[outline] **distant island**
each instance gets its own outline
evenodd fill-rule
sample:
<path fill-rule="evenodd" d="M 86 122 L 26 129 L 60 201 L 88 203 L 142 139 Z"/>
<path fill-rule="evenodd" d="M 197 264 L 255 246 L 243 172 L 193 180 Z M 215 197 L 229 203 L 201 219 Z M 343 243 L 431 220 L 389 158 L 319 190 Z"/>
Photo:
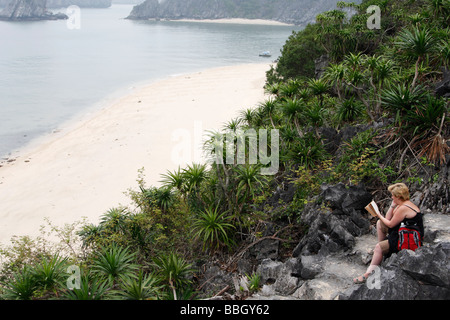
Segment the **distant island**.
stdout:
<path fill-rule="evenodd" d="M 46 5 L 46 9 L 53 8 L 65 8 L 71 5 L 76 5 L 82 8 L 108 8 L 112 5 L 112 0 L 47 0 Z M 7 8 L 8 4 L 12 2 L 12 0 L 0 0 L 0 8 Z"/>
<path fill-rule="evenodd" d="M 107 8 L 111 6 L 111 0 L 0 0 L 0 7 L 4 7 L 4 9 L 0 11 L 0 20 L 9 21 L 23 21 L 46 20 L 51 20 L 68 19 L 67 15 L 63 13 L 53 13 L 47 10 L 49 8 L 66 8 L 72 5 L 76 5 L 82 8 Z"/>
<path fill-rule="evenodd" d="M 13 21 L 53 20 L 64 19 L 68 19 L 68 16 L 62 13 L 57 13 L 55 14 L 47 10 L 46 3 L 47 0 L 12 0 L 0 13 L 0 20 Z"/>
<path fill-rule="evenodd" d="M 160 19 L 174 20 L 185 19 L 203 20 L 206 19 L 230 19 L 235 18 L 271 20 L 290 24 L 301 25 L 306 25 L 314 21 L 317 14 L 324 11 L 334 9 L 339 1 L 337 0 L 248 0 L 244 1 L 238 0 L 168 0 L 161 1 L 155 0 L 147 0 L 144 2 L 135 6 L 127 18 L 135 20 Z M 356 1 L 358 4 L 362 1 Z"/>
<path fill-rule="evenodd" d="M 65 8 L 70 6 L 71 5 L 76 5 L 81 8 L 108 8 L 112 5 L 112 0 L 47 0 L 47 8 Z"/>

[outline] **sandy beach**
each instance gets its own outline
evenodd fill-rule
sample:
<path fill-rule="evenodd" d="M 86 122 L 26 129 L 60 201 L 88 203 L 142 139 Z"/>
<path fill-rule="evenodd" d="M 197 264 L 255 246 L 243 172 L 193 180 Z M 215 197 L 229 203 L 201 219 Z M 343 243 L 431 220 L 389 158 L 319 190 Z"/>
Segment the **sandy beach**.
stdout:
<path fill-rule="evenodd" d="M 91 115 L 83 117 L 62 127 L 60 132 L 41 139 L 16 155 L 14 161 L 0 163 L 0 242 L 6 244 L 13 235 L 38 235 L 40 226 L 45 224 L 44 217 L 59 226 L 77 221 L 84 217 L 94 223 L 110 208 L 130 204 L 125 192 L 129 189 L 137 189 L 138 170 L 144 168 L 146 186 L 158 186 L 161 174 L 200 160 L 202 136 L 205 130 L 220 129 L 225 122 L 237 116 L 239 111 L 256 105 L 264 99 L 265 72 L 271 67 L 268 63 L 214 68 L 190 74 L 171 77 L 137 88 L 125 96 L 118 98 Z"/>
<path fill-rule="evenodd" d="M 277 21 L 273 20 L 255 19 L 229 18 L 231 19 L 184 19 L 170 20 L 173 21 L 188 22 L 211 23 L 215 23 L 236 24 L 259 25 L 285 26 L 293 26 L 293 24 L 290 24 Z"/>

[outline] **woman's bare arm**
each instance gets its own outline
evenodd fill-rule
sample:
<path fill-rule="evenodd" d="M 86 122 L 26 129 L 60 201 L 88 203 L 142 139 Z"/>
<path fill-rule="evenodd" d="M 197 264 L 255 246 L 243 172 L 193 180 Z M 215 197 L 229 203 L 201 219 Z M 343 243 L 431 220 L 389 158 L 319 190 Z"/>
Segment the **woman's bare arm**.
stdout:
<path fill-rule="evenodd" d="M 395 212 L 395 213 L 390 212 L 391 218 L 389 219 L 384 217 L 380 214 L 378 214 L 378 216 L 383 223 L 389 228 L 392 228 L 398 225 L 405 218 L 407 210 L 403 207 L 399 207 Z M 391 208 L 388 212 L 392 210 L 393 212 L 393 208 Z"/>
<path fill-rule="evenodd" d="M 393 215 L 393 212 L 396 206 L 397 206 L 392 200 L 392 202 L 389 209 L 388 210 L 385 217 L 386 219 L 391 220 Z"/>

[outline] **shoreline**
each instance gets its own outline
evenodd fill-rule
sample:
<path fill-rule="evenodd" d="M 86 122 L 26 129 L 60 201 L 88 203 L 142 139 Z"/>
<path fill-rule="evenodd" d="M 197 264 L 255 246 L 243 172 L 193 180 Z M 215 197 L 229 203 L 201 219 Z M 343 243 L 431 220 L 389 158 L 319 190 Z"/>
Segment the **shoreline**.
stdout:
<path fill-rule="evenodd" d="M 240 110 L 254 107 L 264 99 L 265 72 L 269 70 L 271 63 L 255 63 L 214 68 L 170 77 L 122 90 L 123 96 L 110 95 L 95 109 L 77 117 L 62 126 L 59 132 L 38 138 L 14 154 L 14 161 L 0 163 L 0 243 L 8 243 L 13 235 L 37 236 L 45 218 L 58 227 L 78 221 L 85 217 L 92 223 L 98 223 L 98 219 L 110 208 L 130 205 L 130 199 L 124 194 L 130 189 L 136 190 L 139 171 L 144 168 L 146 187 L 157 186 L 162 174 L 199 160 L 202 135 L 206 130 L 221 129 L 225 122 L 237 116 Z"/>
<path fill-rule="evenodd" d="M 225 18 L 221 19 L 191 19 L 161 20 L 164 21 L 194 22 L 203 23 L 213 23 L 234 24 L 257 25 L 280 26 L 295 26 L 295 24 L 290 24 L 273 20 L 257 19 L 232 18 Z"/>

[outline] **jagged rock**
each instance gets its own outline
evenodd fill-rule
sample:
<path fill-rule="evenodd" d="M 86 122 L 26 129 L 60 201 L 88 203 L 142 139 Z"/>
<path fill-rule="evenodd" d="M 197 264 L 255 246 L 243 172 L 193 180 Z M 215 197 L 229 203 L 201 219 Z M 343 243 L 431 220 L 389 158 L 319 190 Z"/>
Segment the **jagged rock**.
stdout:
<path fill-rule="evenodd" d="M 372 285 L 364 285 L 354 286 L 341 296 L 341 299 L 358 300 L 392 300 L 441 299 L 448 300 L 450 297 L 450 285 L 449 281 L 450 267 L 449 261 L 450 253 L 450 242 L 434 245 L 421 247 L 414 252 L 410 250 L 404 250 L 391 256 L 388 260 L 383 263 L 378 272 L 369 277 L 368 283 Z"/>
<path fill-rule="evenodd" d="M 12 0 L 5 9 L 0 12 L 0 20 L 14 21 L 31 20 L 47 20 L 68 19 L 67 15 L 60 13 L 54 14 L 46 10 L 46 0 Z"/>
<path fill-rule="evenodd" d="M 292 257 L 285 262 L 275 261 L 268 259 L 263 260 L 256 271 L 260 276 L 261 285 L 264 285 L 264 290 L 259 294 L 264 295 L 271 295 L 276 294 L 286 296 L 293 294 L 299 285 L 300 279 L 296 275 L 298 272 L 298 260 Z"/>
<path fill-rule="evenodd" d="M 215 265 L 207 266 L 206 269 L 202 276 L 203 281 L 201 285 L 201 290 L 206 296 L 210 296 L 215 294 L 222 290 L 225 287 L 232 284 L 233 275 L 222 270 L 219 266 Z"/>
<path fill-rule="evenodd" d="M 424 246 L 415 251 L 405 250 L 384 259 L 376 274 L 370 277 L 364 285 L 354 285 L 352 279 L 364 273 L 370 263 L 375 245 L 378 241 L 375 228 L 370 222 L 370 217 L 363 207 L 373 198 L 363 186 L 346 186 L 342 183 L 334 185 L 323 185 L 321 194 L 306 205 L 302 213 L 302 223 L 308 226 L 308 232 L 299 242 L 291 257 L 285 261 L 280 261 L 275 258 L 261 260 L 255 272 L 260 275 L 262 289 L 249 299 L 280 300 L 286 299 L 299 300 L 372 300 L 395 299 L 414 300 L 441 299 L 448 300 L 450 296 L 450 266 L 449 262 L 450 246 L 450 215 L 424 212 L 424 225 L 425 229 Z M 273 232 L 271 225 L 266 225 L 266 231 L 268 235 Z M 247 257 L 255 260 L 256 251 Z M 270 250 L 264 253 L 270 257 Z"/>
<path fill-rule="evenodd" d="M 264 284 L 271 284 L 275 282 L 278 277 L 280 273 L 280 271 L 283 265 L 283 263 L 279 261 L 275 261 L 271 259 L 264 259 L 258 267 L 257 272 L 259 274 L 261 283 Z"/>
<path fill-rule="evenodd" d="M 330 154 L 335 154 L 335 153 L 338 149 L 340 145 L 340 139 L 338 131 L 334 128 L 328 127 L 322 127 L 320 128 L 319 129 L 319 133 L 324 144 L 324 147 L 326 151 Z"/>
<path fill-rule="evenodd" d="M 279 251 L 279 241 L 277 240 L 267 239 L 262 241 L 253 248 L 253 249 L 256 253 L 256 259 L 260 261 L 266 258 L 275 259 L 279 258 L 278 257 Z"/>
<path fill-rule="evenodd" d="M 303 256 L 299 257 L 299 266 L 300 264 L 299 271 L 301 272 L 297 272 L 297 275 L 303 279 L 314 279 L 316 275 L 320 274 L 323 270 L 323 258 L 317 255 L 311 255 L 309 256 Z"/>
<path fill-rule="evenodd" d="M 443 80 L 435 85 L 435 92 L 436 96 L 441 97 L 449 98 L 450 96 L 450 70 L 443 70 Z"/>
<path fill-rule="evenodd" d="M 424 242 L 432 244 L 436 244 L 444 242 L 450 242 L 450 215 L 435 214 L 431 213 L 425 213 L 424 216 L 424 229 L 425 234 L 424 237 Z"/>
<path fill-rule="evenodd" d="M 373 198 L 371 194 L 365 190 L 364 186 L 346 186 L 342 183 L 335 185 L 321 185 L 323 201 L 326 203 L 330 204 L 332 209 L 338 212 L 342 210 L 342 212 L 348 215 L 353 213 L 353 210 L 357 210 L 362 211 L 365 207 Z"/>
<path fill-rule="evenodd" d="M 363 212 L 364 208 L 372 199 L 372 195 L 366 191 L 363 186 L 355 186 L 347 187 L 341 183 L 336 185 L 323 185 L 320 197 L 325 207 L 321 207 L 316 204 L 306 208 L 302 215 L 302 221 L 309 226 L 309 232 L 300 242 L 293 252 L 293 256 L 306 255 L 321 253 L 323 255 L 344 249 L 345 250 L 352 248 L 355 243 L 355 237 L 368 233 L 370 229 L 370 223 L 367 217 L 367 213 Z"/>
<path fill-rule="evenodd" d="M 433 177 L 433 182 L 422 185 L 419 184 L 414 186 L 415 191 L 412 197 L 415 203 L 420 207 L 422 212 L 438 212 L 442 214 L 450 214 L 450 192 L 449 185 L 450 159 L 447 159 L 447 162 L 439 167 L 433 169 L 433 171 L 425 173 L 420 178 L 425 181 Z"/>
<path fill-rule="evenodd" d="M 355 274 L 364 273 L 365 267 L 360 264 L 356 264 L 350 259 L 348 259 L 346 255 L 340 253 L 321 257 L 313 256 L 314 263 L 309 266 L 315 272 L 307 274 L 308 278 L 314 274 L 313 278 L 306 280 L 292 295 L 294 299 L 309 300 L 330 300 L 337 299 L 342 291 L 344 291 L 352 286 L 352 279 Z"/>
<path fill-rule="evenodd" d="M 277 292 L 281 295 L 289 295 L 293 294 L 298 287 L 300 281 L 299 277 L 294 276 L 298 267 L 298 260 L 293 258 L 286 260 L 281 269 L 278 277 L 273 285 L 276 292 Z"/>
<path fill-rule="evenodd" d="M 269 260 L 264 260 L 258 269 L 264 284 L 263 289 L 256 296 L 257 298 L 272 299 L 327 300 L 341 299 L 345 300 L 422 299 L 450 299 L 450 266 L 449 262 L 450 246 L 450 216 L 436 213 L 424 213 L 425 233 L 424 246 L 415 251 L 404 250 L 384 260 L 375 276 L 370 277 L 366 284 L 360 285 L 353 284 L 352 279 L 364 273 L 371 260 L 374 248 L 377 242 L 376 231 L 370 224 L 368 215 L 361 210 L 370 197 L 363 186 L 349 188 L 341 184 L 335 185 L 323 185 L 320 197 L 306 207 L 302 216 L 302 221 L 309 226 L 309 231 L 300 242 L 293 253 L 293 257 L 285 262 Z M 296 287 L 295 291 L 289 294 Z"/>
<path fill-rule="evenodd" d="M 400 251 L 396 256 L 389 259 L 386 264 L 386 268 L 393 267 L 398 267 L 414 279 L 436 286 L 443 287 L 450 289 L 450 245 L 449 241 L 444 243 L 440 243 L 431 247 L 426 246 L 416 250 L 417 251 L 405 250 Z"/>
<path fill-rule="evenodd" d="M 381 270 L 378 274 L 379 279 L 375 281 L 375 275 L 370 276 L 366 283 L 361 285 L 355 286 L 349 290 L 350 294 L 345 293 L 339 297 L 342 300 L 414 300 L 419 292 L 420 286 L 416 281 L 414 281 L 399 269 L 379 269 Z M 379 283 L 379 289 L 375 282 Z"/>
<path fill-rule="evenodd" d="M 328 55 L 322 55 L 314 61 L 315 65 L 315 78 L 318 79 L 323 75 L 329 65 L 330 61 L 330 59 Z"/>
<path fill-rule="evenodd" d="M 261 261 L 265 259 L 271 259 L 275 260 L 278 258 L 280 241 L 272 239 L 265 239 L 260 242 L 251 248 L 248 252 L 250 256 L 255 258 L 256 260 Z M 267 223 L 264 227 L 264 229 L 262 233 L 262 237 L 270 236 L 274 234 L 275 230 L 273 224 Z"/>

